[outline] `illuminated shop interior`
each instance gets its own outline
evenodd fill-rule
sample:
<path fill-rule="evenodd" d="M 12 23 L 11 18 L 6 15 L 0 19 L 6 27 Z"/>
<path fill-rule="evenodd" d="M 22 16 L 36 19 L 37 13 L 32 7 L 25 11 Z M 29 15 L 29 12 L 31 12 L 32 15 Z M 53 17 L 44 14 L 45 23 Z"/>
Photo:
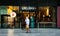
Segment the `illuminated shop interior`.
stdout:
<path fill-rule="evenodd" d="M 29 15 L 29 19 L 30 19 L 30 28 L 51 28 L 51 27 L 53 28 L 56 27 L 56 18 L 55 15 L 56 15 L 55 7 L 51 7 L 51 6 L 32 7 L 32 6 L 31 7 L 30 6 L 4 6 L 4 7 L 2 7 L 2 8 L 0 7 L 1 8 L 0 21 L 2 21 L 2 22 L 0 22 L 1 23 L 0 25 L 1 25 L 1 28 L 22 28 L 25 27 L 26 24 L 25 24 L 25 19 L 27 15 Z M 10 16 L 10 15 L 12 12 L 15 12 L 16 13 L 16 17 L 13 18 L 13 17 Z M 5 11 L 2 11 L 4 9 Z M 4 14 L 4 12 L 6 13 Z M 4 7 L 5 7 L 5 8 Z M 38 8 L 38 9 L 37 8 Z M 5 11 L 6 11 L 6 12 Z M 3 12 L 3 13 L 2 12 Z"/>

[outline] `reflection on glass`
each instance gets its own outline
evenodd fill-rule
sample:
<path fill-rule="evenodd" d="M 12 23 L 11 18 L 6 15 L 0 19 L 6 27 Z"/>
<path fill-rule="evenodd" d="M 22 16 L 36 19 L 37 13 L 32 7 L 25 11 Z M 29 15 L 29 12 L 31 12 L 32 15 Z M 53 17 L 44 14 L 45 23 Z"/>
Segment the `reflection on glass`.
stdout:
<path fill-rule="evenodd" d="M 47 7 L 47 17 L 49 14 L 49 7 Z"/>
<path fill-rule="evenodd" d="M 8 29 L 8 36 L 14 36 L 14 29 Z"/>
<path fill-rule="evenodd" d="M 42 21 L 47 22 L 52 22 L 54 18 L 52 16 L 56 13 L 53 14 L 54 11 L 52 7 L 39 7 L 39 13 L 37 14 L 39 17 L 41 22 L 44 22 Z"/>
<path fill-rule="evenodd" d="M 2 22 L 3 22 L 2 26 L 3 25 L 2 27 L 7 28 L 8 27 L 7 24 L 8 26 L 7 21 L 7 16 L 4 16 Z"/>
<path fill-rule="evenodd" d="M 14 19 L 12 17 L 8 17 L 8 24 L 10 27 L 14 27 L 11 25 L 14 25 L 13 21 L 14 23 Z"/>
<path fill-rule="evenodd" d="M 44 16 L 43 14 L 43 22 L 44 20 L 45 14 Z"/>

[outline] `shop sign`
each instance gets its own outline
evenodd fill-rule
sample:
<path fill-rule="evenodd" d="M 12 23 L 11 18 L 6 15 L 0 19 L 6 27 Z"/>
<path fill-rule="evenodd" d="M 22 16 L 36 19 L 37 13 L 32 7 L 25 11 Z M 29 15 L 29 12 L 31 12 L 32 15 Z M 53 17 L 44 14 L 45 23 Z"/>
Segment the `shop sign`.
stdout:
<path fill-rule="evenodd" d="M 16 17 L 16 13 L 14 12 L 13 12 L 9 15 L 12 17 Z"/>
<path fill-rule="evenodd" d="M 33 10 L 37 8 L 33 7 L 23 7 L 20 9 L 25 10 Z"/>

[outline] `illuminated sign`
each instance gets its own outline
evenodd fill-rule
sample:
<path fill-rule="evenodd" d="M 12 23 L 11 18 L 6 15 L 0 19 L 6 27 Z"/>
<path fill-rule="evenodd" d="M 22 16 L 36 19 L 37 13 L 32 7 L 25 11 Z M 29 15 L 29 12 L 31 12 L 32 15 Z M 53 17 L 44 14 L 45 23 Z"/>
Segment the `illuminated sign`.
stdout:
<path fill-rule="evenodd" d="M 9 15 L 12 17 L 16 17 L 16 13 L 14 12 L 13 12 Z"/>
<path fill-rule="evenodd" d="M 37 8 L 33 7 L 23 7 L 20 9 L 25 10 L 33 10 Z"/>

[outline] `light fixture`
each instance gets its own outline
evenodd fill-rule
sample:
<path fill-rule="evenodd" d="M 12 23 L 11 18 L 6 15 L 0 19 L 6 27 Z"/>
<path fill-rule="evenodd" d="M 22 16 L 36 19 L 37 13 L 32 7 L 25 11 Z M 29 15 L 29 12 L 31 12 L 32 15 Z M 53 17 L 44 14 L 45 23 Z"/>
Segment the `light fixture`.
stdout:
<path fill-rule="evenodd" d="M 46 13 L 48 17 L 49 13 L 49 7 L 47 7 L 47 13 Z"/>

